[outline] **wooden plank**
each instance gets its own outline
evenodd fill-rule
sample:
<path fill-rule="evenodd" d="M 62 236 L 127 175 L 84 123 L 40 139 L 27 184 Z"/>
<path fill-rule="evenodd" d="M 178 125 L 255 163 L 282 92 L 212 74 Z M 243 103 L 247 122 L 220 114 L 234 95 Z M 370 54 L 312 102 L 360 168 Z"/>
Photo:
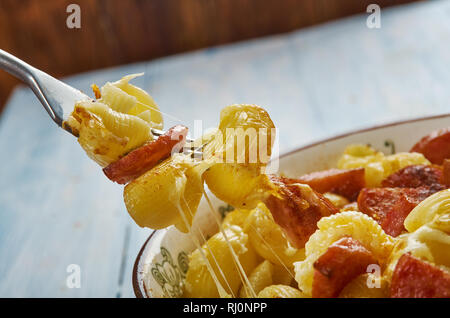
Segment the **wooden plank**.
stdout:
<path fill-rule="evenodd" d="M 56 1 L 26 0 L 1 0 L 0 5 L 0 47 L 55 76 L 64 76 L 89 70 L 136 61 L 146 60 L 186 51 L 273 34 L 285 32 L 360 12 L 364 12 L 370 0 L 283 0 L 154 0 L 150 1 L 130 0 L 103 0 L 99 1 L 81 0 L 76 2 L 81 8 L 81 29 L 70 29 L 66 27 L 67 6 L 74 2 L 70 0 Z M 10 77 L 0 76 L 0 109 L 11 89 L 18 82 L 13 82 Z M 380 6 L 405 3 L 413 0 L 378 0 Z"/>

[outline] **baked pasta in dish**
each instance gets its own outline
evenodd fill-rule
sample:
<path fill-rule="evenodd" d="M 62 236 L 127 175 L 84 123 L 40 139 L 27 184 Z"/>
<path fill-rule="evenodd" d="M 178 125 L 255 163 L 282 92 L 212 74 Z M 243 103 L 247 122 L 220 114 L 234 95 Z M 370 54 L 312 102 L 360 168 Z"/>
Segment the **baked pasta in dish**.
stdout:
<path fill-rule="evenodd" d="M 154 100 L 144 91 L 128 82 L 138 75 L 131 75 L 113 83 L 107 83 L 100 89 L 93 85 L 96 101 L 78 103 L 66 124 L 79 136 L 78 141 L 90 158 L 97 162 L 110 180 L 124 185 L 124 201 L 129 214 L 139 226 L 160 229 L 174 225 L 180 232 L 191 233 L 193 220 L 202 197 L 209 201 L 205 186 L 218 198 L 235 208 L 221 220 L 217 218 L 219 232 L 202 241 L 192 235 L 197 248 L 189 255 L 189 265 L 183 285 L 184 297 L 260 297 L 269 298 L 344 297 L 450 297 L 450 127 L 432 132 L 414 145 L 410 151 L 386 155 L 368 145 L 358 144 L 348 145 L 336 163 L 336 168 L 297 176 L 283 176 L 266 173 L 277 129 L 268 114 L 262 107 L 247 104 L 226 106 L 221 112 L 218 128 L 193 142 L 201 147 L 201 157 L 185 152 L 187 128 L 181 125 L 174 126 L 156 139 L 151 129 L 163 129 L 162 116 Z"/>

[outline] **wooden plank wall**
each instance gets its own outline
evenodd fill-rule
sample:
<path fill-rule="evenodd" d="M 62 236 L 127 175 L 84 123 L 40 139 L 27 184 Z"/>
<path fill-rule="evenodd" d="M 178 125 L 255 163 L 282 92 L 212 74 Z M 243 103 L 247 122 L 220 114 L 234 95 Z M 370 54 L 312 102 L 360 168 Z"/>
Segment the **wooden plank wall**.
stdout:
<path fill-rule="evenodd" d="M 364 11 L 373 0 L 165 0 L 61 0 L 53 1 L 31 0 L 0 0 L 0 48 L 5 50 L 58 77 L 104 67 L 155 58 L 182 52 L 256 37 L 285 32 Z M 70 29 L 66 27 L 66 7 L 73 2 L 79 4 L 81 9 L 81 29 Z M 18 82 L 10 75 L 0 71 L 0 111 L 11 90 Z M 412 0 L 377 0 L 380 6 L 394 5 L 408 2 Z"/>

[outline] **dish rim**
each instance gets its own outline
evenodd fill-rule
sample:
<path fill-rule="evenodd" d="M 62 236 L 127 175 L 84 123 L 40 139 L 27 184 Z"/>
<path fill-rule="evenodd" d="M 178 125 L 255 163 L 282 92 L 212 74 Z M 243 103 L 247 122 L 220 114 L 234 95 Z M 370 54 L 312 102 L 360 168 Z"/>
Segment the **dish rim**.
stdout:
<path fill-rule="evenodd" d="M 284 153 L 279 156 L 280 159 L 290 155 L 318 145 L 320 144 L 329 142 L 355 134 L 362 133 L 374 130 L 405 124 L 448 117 L 450 117 L 450 112 L 448 113 L 414 118 L 410 119 L 400 120 L 384 124 L 373 125 L 369 127 L 352 130 L 343 133 L 335 136 L 311 142 L 299 147 L 297 147 Z M 145 257 L 148 252 L 147 248 L 156 235 L 161 234 L 163 230 L 154 230 L 149 236 L 141 248 L 136 258 L 133 268 L 132 279 L 133 288 L 136 298 L 153 298 L 148 295 L 146 290 L 143 278 L 143 271 L 138 270 L 143 267 L 142 261 L 145 260 Z"/>

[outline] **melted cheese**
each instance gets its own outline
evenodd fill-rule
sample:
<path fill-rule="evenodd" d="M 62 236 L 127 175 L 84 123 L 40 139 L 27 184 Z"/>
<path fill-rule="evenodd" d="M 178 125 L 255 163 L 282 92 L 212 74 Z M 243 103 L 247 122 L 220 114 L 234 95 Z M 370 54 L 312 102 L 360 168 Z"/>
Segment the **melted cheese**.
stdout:
<path fill-rule="evenodd" d="M 247 290 L 250 292 L 251 296 L 256 298 L 257 296 L 251 285 L 247 275 L 246 274 L 239 259 L 235 253 L 235 252 L 231 245 L 223 228 L 221 223 L 216 214 L 210 200 L 207 195 L 205 191 L 204 190 L 204 194 L 211 212 L 214 216 L 217 223 L 220 231 L 224 237 L 226 241 L 234 262 L 237 267 L 240 278 L 243 285 L 244 286 L 246 286 Z"/>

